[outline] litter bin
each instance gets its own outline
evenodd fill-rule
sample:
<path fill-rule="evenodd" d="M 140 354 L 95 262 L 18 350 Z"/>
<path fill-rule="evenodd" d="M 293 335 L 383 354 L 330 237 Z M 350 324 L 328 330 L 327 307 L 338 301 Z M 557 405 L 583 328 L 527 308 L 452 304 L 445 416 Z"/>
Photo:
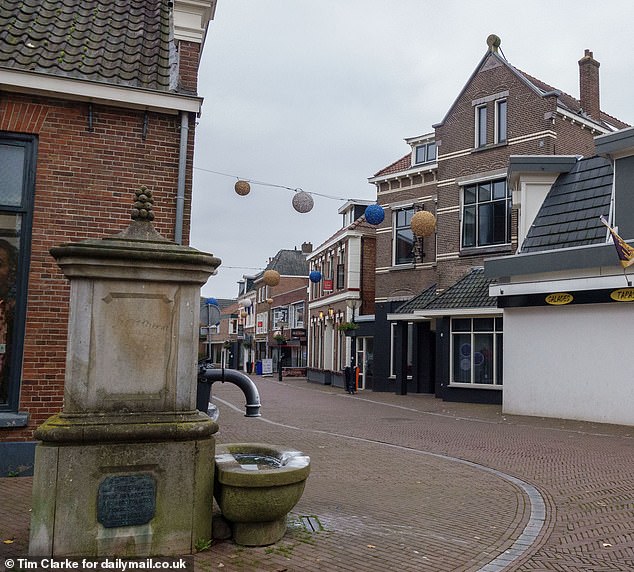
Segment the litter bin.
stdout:
<path fill-rule="evenodd" d="M 263 370 L 262 365 L 262 361 L 258 360 L 257 362 L 256 360 L 255 371 L 256 375 L 262 375 Z"/>

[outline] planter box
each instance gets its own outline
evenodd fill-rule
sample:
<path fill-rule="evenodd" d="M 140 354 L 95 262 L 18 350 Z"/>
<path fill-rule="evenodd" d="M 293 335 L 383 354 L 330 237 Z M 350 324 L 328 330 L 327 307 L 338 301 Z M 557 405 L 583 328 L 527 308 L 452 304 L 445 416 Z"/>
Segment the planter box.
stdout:
<path fill-rule="evenodd" d="M 307 382 L 318 383 L 325 385 L 331 385 L 331 376 L 332 372 L 328 370 L 322 370 L 308 369 L 307 374 Z"/>

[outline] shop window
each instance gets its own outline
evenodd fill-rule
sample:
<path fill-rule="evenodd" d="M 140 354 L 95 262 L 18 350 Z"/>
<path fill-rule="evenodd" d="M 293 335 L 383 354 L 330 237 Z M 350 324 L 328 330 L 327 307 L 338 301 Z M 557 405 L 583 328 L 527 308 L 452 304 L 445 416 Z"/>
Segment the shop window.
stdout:
<path fill-rule="evenodd" d="M 484 317 L 480 318 L 451 318 L 451 384 L 485 385 L 501 386 L 503 381 L 502 361 L 503 353 L 503 339 L 502 318 L 494 317 Z"/>
<path fill-rule="evenodd" d="M 505 178 L 500 180 L 482 182 L 464 187 L 463 192 L 462 217 L 462 248 L 490 246 L 501 244 L 506 244 L 510 243 L 511 219 L 511 201 Z"/>
<path fill-rule="evenodd" d="M 20 385 L 27 289 L 26 282 L 30 250 L 31 220 L 35 173 L 36 141 L 33 137 L 0 133 L 0 411 L 17 411 Z"/>

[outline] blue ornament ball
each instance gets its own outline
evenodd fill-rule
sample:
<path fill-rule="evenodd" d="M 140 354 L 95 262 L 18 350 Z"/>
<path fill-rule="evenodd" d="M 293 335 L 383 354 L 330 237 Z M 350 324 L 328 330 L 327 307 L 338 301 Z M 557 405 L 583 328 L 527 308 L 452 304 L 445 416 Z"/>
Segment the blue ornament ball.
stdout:
<path fill-rule="evenodd" d="M 310 272 L 309 277 L 310 281 L 314 283 L 318 283 L 321 280 L 322 276 L 321 272 L 317 271 L 318 270 L 314 270 Z"/>
<path fill-rule="evenodd" d="M 377 204 L 372 204 L 367 207 L 365 211 L 365 216 L 366 220 L 369 224 L 376 225 L 380 224 L 384 220 L 385 216 L 383 208 Z"/>
<path fill-rule="evenodd" d="M 211 297 L 206 299 L 206 303 L 209 305 L 213 305 L 218 306 L 218 300 L 215 298 Z"/>

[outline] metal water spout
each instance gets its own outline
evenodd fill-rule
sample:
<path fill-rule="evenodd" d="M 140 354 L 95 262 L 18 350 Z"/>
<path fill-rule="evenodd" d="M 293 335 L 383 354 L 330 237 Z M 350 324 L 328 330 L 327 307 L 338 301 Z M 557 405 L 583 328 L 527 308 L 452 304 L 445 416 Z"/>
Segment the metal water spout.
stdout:
<path fill-rule="evenodd" d="M 260 407 L 261 406 L 259 393 L 256 385 L 247 375 L 237 370 L 222 368 L 218 369 L 204 368 L 199 372 L 199 381 L 203 380 L 211 385 L 218 381 L 232 383 L 240 388 L 244 394 L 246 399 L 246 417 L 257 417 L 261 416 Z M 205 395 L 204 403 L 198 403 L 198 409 L 207 413 L 207 403 L 210 399 Z"/>

